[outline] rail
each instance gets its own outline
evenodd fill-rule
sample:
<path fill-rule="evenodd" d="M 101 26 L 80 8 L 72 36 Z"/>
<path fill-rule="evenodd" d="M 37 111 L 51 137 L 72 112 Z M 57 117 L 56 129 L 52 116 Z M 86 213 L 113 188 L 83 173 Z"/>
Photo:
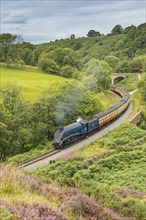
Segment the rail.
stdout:
<path fill-rule="evenodd" d="M 53 155 L 59 152 L 60 150 L 53 149 L 49 151 L 40 155 L 33 158 L 25 161 L 20 164 L 19 163 L 19 167 L 20 169 L 28 166 L 36 162 L 40 161 Z"/>

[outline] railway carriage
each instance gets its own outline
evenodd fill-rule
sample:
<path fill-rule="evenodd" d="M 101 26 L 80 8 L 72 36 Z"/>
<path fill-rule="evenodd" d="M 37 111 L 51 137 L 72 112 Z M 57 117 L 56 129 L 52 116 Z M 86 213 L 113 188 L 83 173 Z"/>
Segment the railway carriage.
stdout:
<path fill-rule="evenodd" d="M 54 137 L 53 144 L 56 149 L 64 147 L 64 146 L 74 142 L 88 135 L 97 130 L 104 125 L 112 121 L 124 112 L 127 108 L 130 102 L 130 97 L 128 93 L 123 89 L 119 87 L 113 86 L 112 85 L 111 90 L 114 92 L 118 94 L 121 98 L 121 100 L 116 104 L 110 108 L 101 112 L 97 114 L 92 117 L 85 120 L 80 120 L 82 121 L 78 122 L 68 125 L 63 128 L 58 129 L 55 133 Z"/>
<path fill-rule="evenodd" d="M 94 116 L 94 117 L 98 119 L 99 124 L 99 128 L 100 127 L 112 120 L 116 117 L 116 113 L 115 109 L 116 111 L 115 107 L 112 107 L 108 109 L 102 112 L 101 112 Z"/>
<path fill-rule="evenodd" d="M 124 93 L 125 95 L 125 90 L 119 87 L 117 87 L 113 85 L 111 87 L 111 91 L 115 92 L 116 93 L 122 97 L 123 97 Z"/>

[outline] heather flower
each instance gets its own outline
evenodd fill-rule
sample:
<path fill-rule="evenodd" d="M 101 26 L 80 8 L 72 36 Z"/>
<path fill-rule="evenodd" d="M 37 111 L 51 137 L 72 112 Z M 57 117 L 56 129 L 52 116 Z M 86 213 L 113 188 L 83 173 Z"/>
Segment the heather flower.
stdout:
<path fill-rule="evenodd" d="M 58 187 L 54 187 L 51 185 L 47 184 L 43 184 L 41 188 L 41 192 L 42 194 L 43 195 L 47 198 L 53 197 L 57 197 L 58 199 L 62 200 L 64 196 L 61 189 L 57 188 Z"/>
<path fill-rule="evenodd" d="M 79 155 L 75 154 L 77 153 L 71 152 L 69 153 L 67 153 L 62 156 L 62 159 L 66 159 L 79 158 Z"/>
<path fill-rule="evenodd" d="M 137 220 L 135 218 L 127 217 L 121 217 L 119 216 L 111 210 L 109 209 L 105 209 L 103 213 L 103 217 L 105 213 L 105 217 L 107 217 L 108 220 L 109 218 L 113 220 Z M 104 219 L 105 220 L 106 220 L 106 218 Z"/>
<path fill-rule="evenodd" d="M 83 195 L 79 193 L 79 194 L 70 197 L 70 198 L 68 203 L 69 207 L 73 209 L 73 210 L 78 220 L 82 215 L 83 217 L 83 219 L 94 220 L 135 220 L 135 218 L 131 218 L 121 217 L 115 213 L 111 210 L 105 208 L 98 204 L 97 202 L 85 195 Z"/>
<path fill-rule="evenodd" d="M 62 213 L 57 210 L 51 208 L 50 206 L 38 204 L 33 204 L 35 205 L 30 205 L 26 207 L 25 208 L 24 210 L 23 206 L 20 210 L 20 218 L 23 220 L 31 220 L 29 219 L 35 220 L 37 219 L 42 220 L 46 219 L 51 220 L 67 220 L 67 216 L 66 218 L 63 213 Z"/>
<path fill-rule="evenodd" d="M 15 214 L 16 212 L 15 206 L 14 208 L 11 204 L 10 204 L 1 199 L 0 200 L 0 206 L 4 206 L 10 213 Z"/>
<path fill-rule="evenodd" d="M 93 219 L 98 219 L 102 220 L 100 218 L 103 208 L 97 204 L 94 200 L 90 199 L 88 196 L 84 195 L 80 195 L 82 194 L 75 196 L 74 196 L 70 198 L 70 202 L 69 200 L 71 206 L 75 212 L 78 216 L 82 214 L 82 216 L 86 216 L 84 217 L 90 216 L 92 220 Z"/>
<path fill-rule="evenodd" d="M 63 213 L 62 213 L 57 210 L 51 208 L 50 206 L 38 204 L 28 205 L 23 206 L 25 207 L 19 207 L 15 208 L 10 205 L 5 202 L 6 201 L 0 200 L 0 206 L 2 205 L 7 208 L 7 209 L 10 213 L 15 214 L 15 215 L 14 219 L 29 220 L 48 220 L 68 220 L 67 217 L 65 217 Z"/>
<path fill-rule="evenodd" d="M 122 189 L 118 189 L 116 192 L 123 198 L 127 198 L 126 197 L 130 196 L 134 195 L 132 196 L 142 197 L 142 198 L 146 197 L 146 193 L 144 192 L 137 192 L 131 189 L 126 189 L 120 188 Z"/>
<path fill-rule="evenodd" d="M 136 220 L 132 218 L 121 217 L 115 213 L 111 210 L 103 207 L 95 201 L 87 196 L 80 193 L 76 188 L 72 188 L 64 190 L 60 188 L 41 182 L 34 178 L 24 174 L 18 173 L 17 169 L 15 172 L 11 169 L 7 169 L 6 167 L 0 165 L 1 170 L 0 174 L 0 178 L 5 180 L 10 181 L 15 185 L 16 183 L 20 185 L 20 187 L 24 187 L 24 189 L 32 191 L 40 195 L 40 194 L 49 199 L 57 199 L 58 205 L 57 203 L 58 209 L 51 208 L 48 204 L 46 205 L 37 203 L 35 204 L 29 204 L 23 205 L 16 202 L 15 200 L 13 205 L 10 204 L 1 199 L 0 201 L 0 205 L 4 206 L 12 215 L 14 213 L 13 220 L 67 220 L 67 218 L 64 214 L 69 212 L 73 215 L 76 220 L 82 219 L 87 220 Z M 128 189 L 118 189 L 117 192 L 120 196 L 124 198 L 130 195 L 134 195 L 144 197 L 145 193 L 140 192 L 136 192 L 132 190 Z"/>
<path fill-rule="evenodd" d="M 74 196 L 80 193 L 79 192 L 76 188 L 70 188 L 66 190 L 65 193 L 67 196 L 72 197 L 70 196 Z"/>

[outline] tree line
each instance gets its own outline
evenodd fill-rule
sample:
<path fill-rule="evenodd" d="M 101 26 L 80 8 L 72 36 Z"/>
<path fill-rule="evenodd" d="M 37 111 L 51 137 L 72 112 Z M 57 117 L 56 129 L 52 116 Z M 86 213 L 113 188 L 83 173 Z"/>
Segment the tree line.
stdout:
<path fill-rule="evenodd" d="M 37 45 L 34 45 L 28 42 L 24 42 L 21 36 L 5 33 L 0 35 L 0 62 L 5 62 L 9 67 L 13 62 L 20 66 L 26 65 L 43 66 L 44 69 L 44 64 L 48 58 L 50 63 L 50 71 L 48 68 L 47 72 L 53 73 L 55 67 L 56 71 L 65 76 L 66 75 L 69 77 L 72 73 L 82 69 L 84 65 L 88 61 L 93 58 L 108 61 L 112 58 L 113 62 L 111 65 L 118 60 L 116 68 L 112 71 L 121 72 L 141 72 L 144 65 L 137 57 L 145 54 L 146 52 L 145 46 L 146 42 L 146 34 L 145 30 L 146 26 L 146 23 L 137 26 L 132 25 L 123 29 L 121 25 L 116 25 L 108 35 L 110 35 L 109 41 L 109 45 L 106 47 L 104 47 L 104 39 L 108 36 L 102 36 L 99 31 L 90 30 L 86 36 L 95 38 L 95 42 L 93 41 L 96 46 L 98 43 L 101 48 L 95 51 L 93 46 L 93 50 L 88 53 L 88 49 L 84 42 L 84 38 L 74 39 L 76 35 L 72 34 L 70 37 L 74 41 L 69 40 L 62 42 L 53 43 Z M 112 43 L 113 36 L 119 36 L 119 39 Z M 60 67 L 62 68 L 64 65 L 65 67 L 60 73 Z M 53 55 L 53 59 L 51 58 L 51 54 Z M 110 58 L 105 58 L 110 55 Z M 60 62 L 59 59 L 64 59 Z M 82 61 L 79 63 L 78 61 Z"/>

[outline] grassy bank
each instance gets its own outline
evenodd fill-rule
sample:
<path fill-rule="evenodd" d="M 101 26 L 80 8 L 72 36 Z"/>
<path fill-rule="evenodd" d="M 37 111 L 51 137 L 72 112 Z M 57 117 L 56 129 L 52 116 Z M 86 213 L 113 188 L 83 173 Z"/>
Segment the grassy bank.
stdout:
<path fill-rule="evenodd" d="M 145 183 L 144 185 L 145 173 L 144 169 L 145 151 L 144 138 L 146 134 L 142 129 L 127 123 L 125 123 L 104 137 L 97 141 L 72 154 L 65 156 L 54 164 L 48 165 L 37 169 L 30 174 L 34 176 L 51 183 L 64 187 L 76 187 L 84 193 L 93 197 L 96 201 L 126 217 L 127 216 L 133 217 L 138 220 L 144 218 L 146 213 L 144 197 Z M 143 137 L 144 139 L 139 142 L 138 140 Z"/>
<path fill-rule="evenodd" d="M 24 97 L 26 100 L 35 101 L 37 97 L 41 94 L 41 92 L 54 86 L 54 83 L 59 83 L 67 81 L 68 80 L 62 77 L 46 74 L 41 72 L 41 69 L 39 73 L 38 69 L 33 69 L 35 71 L 32 71 L 32 67 L 31 69 L 27 68 L 27 70 L 20 70 L 11 68 L 1 67 L 0 78 L 1 76 L 1 86 L 2 86 L 7 83 L 12 83 L 22 87 L 22 88 L 24 92 Z"/>

